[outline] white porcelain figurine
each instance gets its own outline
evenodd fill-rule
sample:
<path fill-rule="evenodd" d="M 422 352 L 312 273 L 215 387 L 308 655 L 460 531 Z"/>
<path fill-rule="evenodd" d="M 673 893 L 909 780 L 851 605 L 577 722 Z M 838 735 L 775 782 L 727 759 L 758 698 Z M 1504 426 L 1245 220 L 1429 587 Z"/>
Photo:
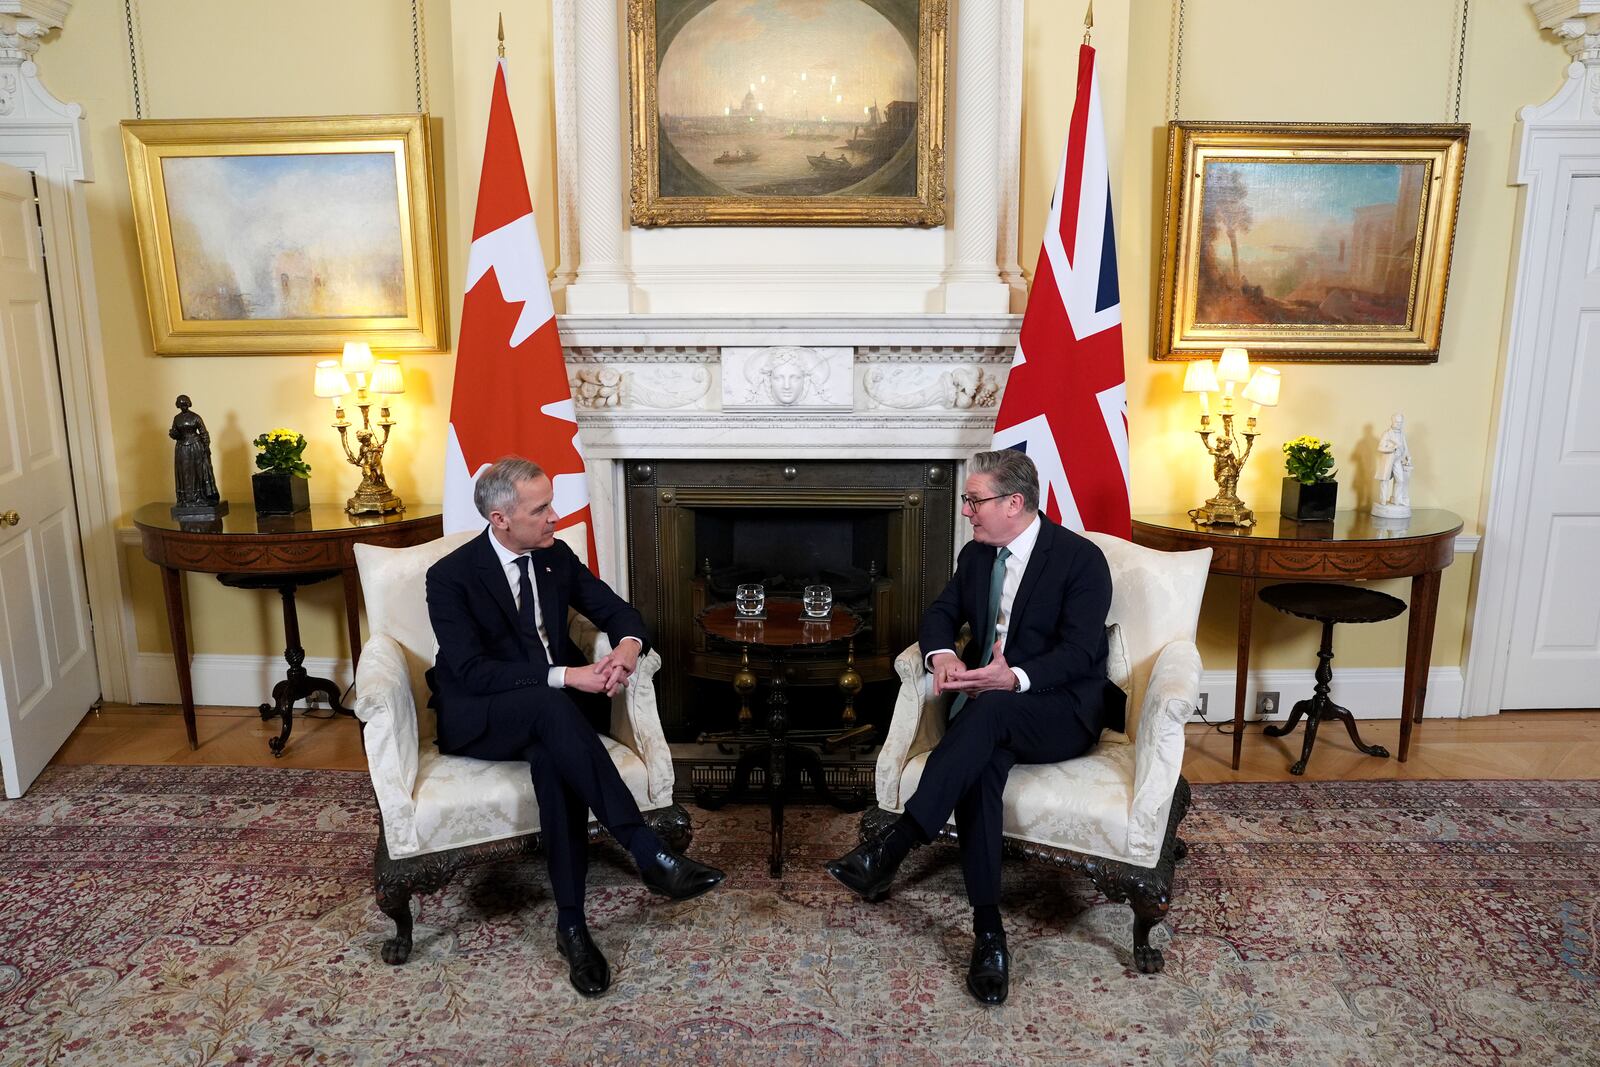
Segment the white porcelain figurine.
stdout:
<path fill-rule="evenodd" d="M 1390 518 L 1403 518 L 1411 515 L 1410 498 L 1410 485 L 1413 463 L 1404 432 L 1404 414 L 1395 413 L 1389 426 L 1379 439 L 1376 478 L 1378 485 L 1377 498 L 1371 509 L 1372 515 Z"/>

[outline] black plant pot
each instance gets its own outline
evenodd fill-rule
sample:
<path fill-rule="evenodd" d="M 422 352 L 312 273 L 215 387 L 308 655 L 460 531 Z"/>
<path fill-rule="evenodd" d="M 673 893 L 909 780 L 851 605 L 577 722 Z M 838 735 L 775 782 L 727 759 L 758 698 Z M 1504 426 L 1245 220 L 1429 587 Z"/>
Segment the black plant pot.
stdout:
<path fill-rule="evenodd" d="M 308 480 L 289 474 L 274 472 L 261 472 L 251 476 L 255 509 L 258 514 L 291 514 L 309 510 L 309 493 Z"/>
<path fill-rule="evenodd" d="M 1291 477 L 1285 477 L 1282 482 L 1281 515 L 1301 522 L 1330 521 L 1334 518 L 1338 484 L 1333 479 L 1306 485 Z"/>

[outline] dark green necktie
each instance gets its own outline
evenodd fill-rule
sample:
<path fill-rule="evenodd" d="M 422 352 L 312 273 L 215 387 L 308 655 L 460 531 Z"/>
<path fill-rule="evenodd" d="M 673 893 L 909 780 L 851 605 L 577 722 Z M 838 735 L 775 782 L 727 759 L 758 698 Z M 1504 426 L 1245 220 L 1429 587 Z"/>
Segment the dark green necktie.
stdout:
<path fill-rule="evenodd" d="M 980 667 L 988 665 L 993 657 L 993 647 L 997 637 L 997 624 L 1006 570 L 1006 562 L 1012 554 L 1009 548 L 1002 547 L 998 552 L 992 566 L 981 656 L 979 663 Z M 968 699 L 968 694 L 960 692 L 952 704 L 950 714 L 952 720 L 961 711 Z"/>

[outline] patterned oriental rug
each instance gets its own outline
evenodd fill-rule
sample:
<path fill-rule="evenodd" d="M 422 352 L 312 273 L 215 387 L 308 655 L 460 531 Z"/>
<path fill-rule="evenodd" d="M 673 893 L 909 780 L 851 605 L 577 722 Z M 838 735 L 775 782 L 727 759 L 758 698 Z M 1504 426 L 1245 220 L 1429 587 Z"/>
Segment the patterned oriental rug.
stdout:
<path fill-rule="evenodd" d="M 1278 1064 L 1600 1063 L 1600 782 L 1308 783 L 1197 786 L 1168 940 L 1164 975 L 1132 971 L 1130 912 L 1098 897 L 1088 882 L 1036 865 L 1009 865 L 1003 902 L 1016 964 L 1010 1001 L 984 1010 L 963 991 L 969 939 L 959 866 L 950 847 L 916 852 L 889 901 L 869 907 L 836 886 L 818 866 L 853 843 L 856 817 L 812 807 L 791 812 L 789 871 L 780 885 L 765 874 L 766 812 L 755 805 L 696 815 L 696 854 L 729 870 L 729 882 L 702 900 L 675 905 L 647 896 L 614 844 L 598 848 L 591 870 L 590 925 L 615 970 L 612 991 L 594 1002 L 576 996 L 552 947 L 553 910 L 540 860 L 468 872 L 444 893 L 421 899 L 412 962 L 390 969 L 377 954 L 392 925 L 373 906 L 369 883 L 375 807 L 363 773 L 223 768 L 76 767 L 49 770 L 24 800 L 0 804 L 0 1064 L 576 1063 L 1037 1064 L 1065 1062 Z"/>

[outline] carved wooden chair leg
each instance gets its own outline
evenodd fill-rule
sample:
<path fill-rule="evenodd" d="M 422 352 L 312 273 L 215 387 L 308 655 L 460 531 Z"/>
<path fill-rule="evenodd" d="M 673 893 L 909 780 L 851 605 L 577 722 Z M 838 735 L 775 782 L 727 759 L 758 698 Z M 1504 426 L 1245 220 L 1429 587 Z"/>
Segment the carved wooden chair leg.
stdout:
<path fill-rule="evenodd" d="M 680 804 L 674 803 L 666 807 L 643 812 L 644 821 L 670 848 L 680 853 L 686 852 L 692 840 L 692 824 L 687 811 Z"/>
<path fill-rule="evenodd" d="M 1138 972 L 1149 974 L 1158 973 L 1164 969 L 1164 957 L 1161 951 L 1152 947 L 1149 942 L 1150 932 L 1166 918 L 1169 906 L 1167 894 L 1152 895 L 1136 892 L 1130 895 L 1130 905 L 1133 911 L 1133 959 Z"/>
<path fill-rule="evenodd" d="M 380 884 L 377 888 L 377 902 L 380 909 L 395 922 L 396 936 L 383 942 L 382 957 L 386 964 L 399 965 L 406 963 L 413 947 L 413 921 L 410 905 L 411 892 L 408 886 L 397 884 Z"/>

